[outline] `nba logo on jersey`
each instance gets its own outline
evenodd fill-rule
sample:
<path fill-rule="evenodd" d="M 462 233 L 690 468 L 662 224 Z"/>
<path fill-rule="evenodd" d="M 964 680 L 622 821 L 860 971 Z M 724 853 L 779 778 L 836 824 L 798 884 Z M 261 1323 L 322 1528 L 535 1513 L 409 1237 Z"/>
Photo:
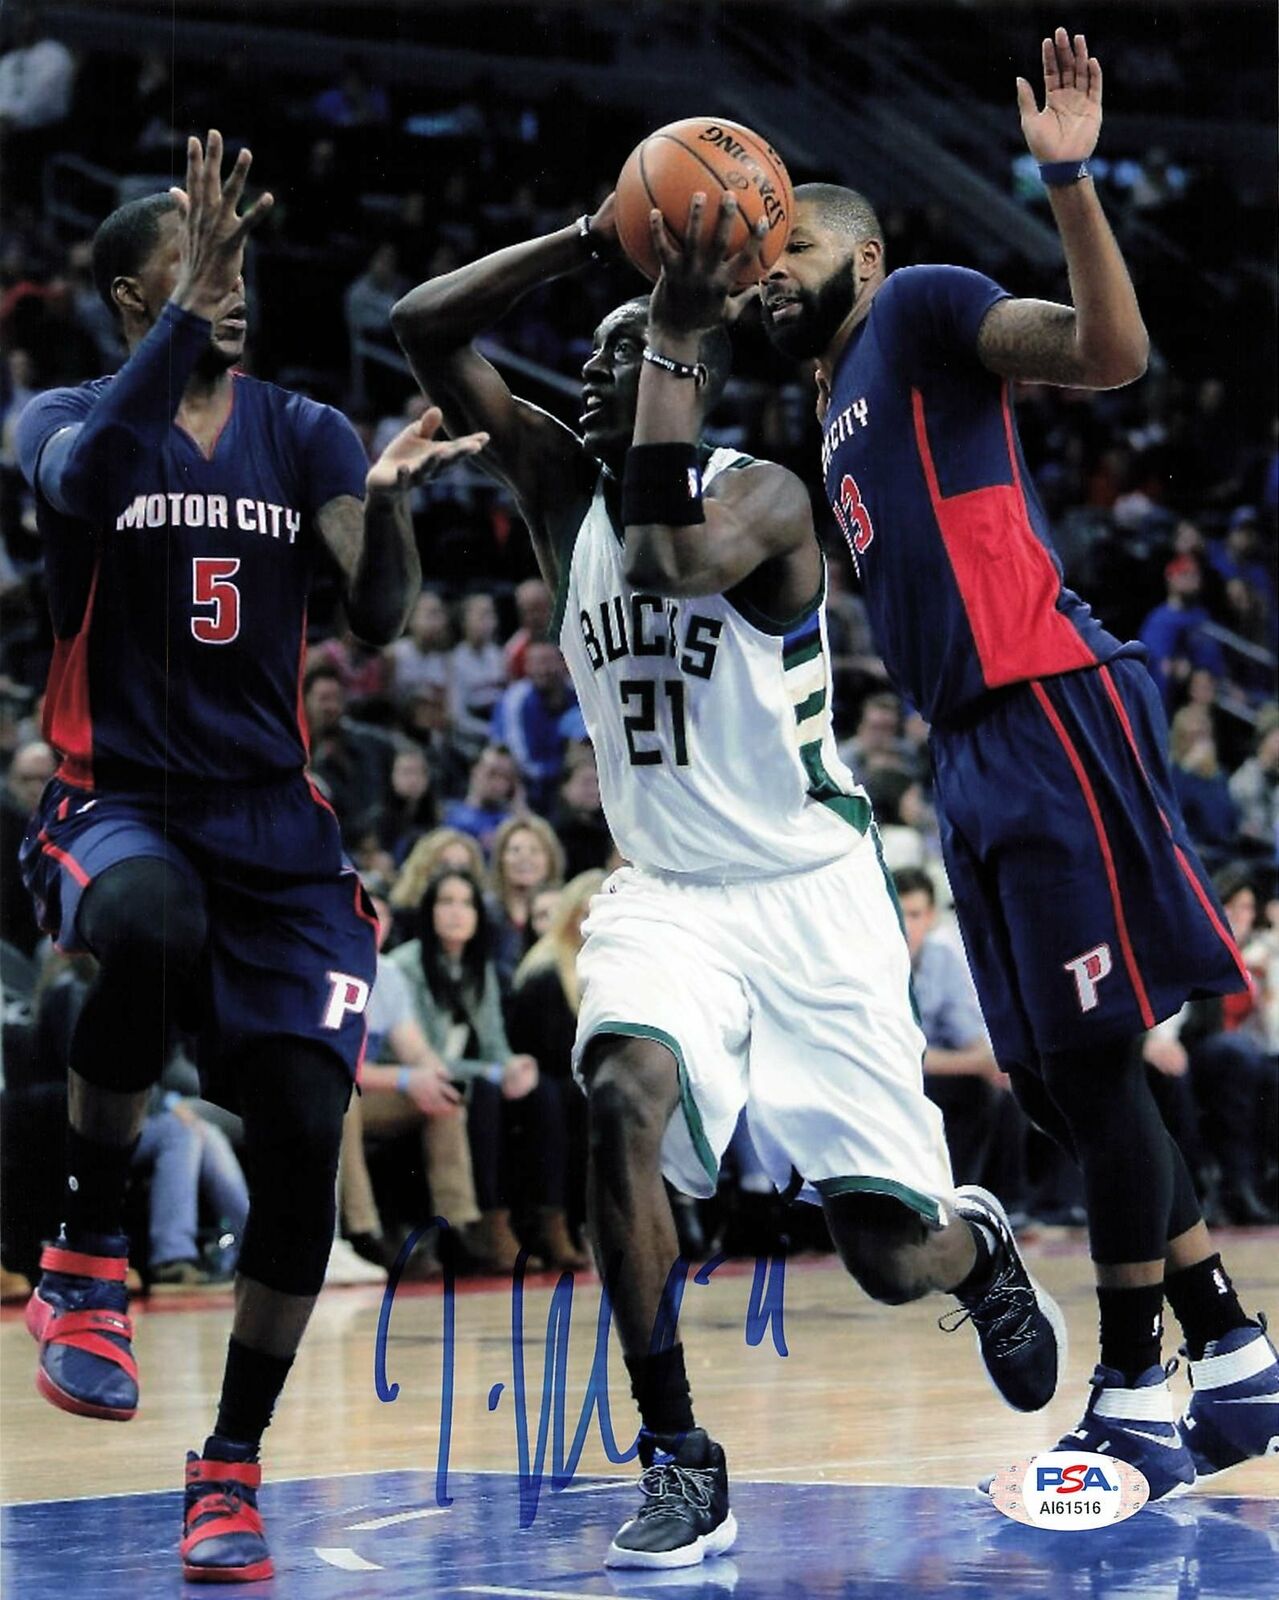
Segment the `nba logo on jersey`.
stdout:
<path fill-rule="evenodd" d="M 1070 972 L 1075 982 L 1081 1012 L 1088 1012 L 1096 1008 L 1099 1002 L 1097 990 L 1100 983 L 1112 970 L 1113 962 L 1108 944 L 1100 944 L 1064 964 L 1064 970 Z"/>

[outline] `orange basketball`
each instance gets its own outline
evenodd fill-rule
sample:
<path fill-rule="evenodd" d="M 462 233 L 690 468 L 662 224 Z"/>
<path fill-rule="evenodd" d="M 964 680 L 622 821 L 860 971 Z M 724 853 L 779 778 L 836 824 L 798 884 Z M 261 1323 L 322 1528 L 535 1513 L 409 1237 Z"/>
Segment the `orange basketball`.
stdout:
<path fill-rule="evenodd" d="M 659 209 L 673 238 L 683 241 L 692 197 L 698 191 L 707 194 L 706 227 L 714 227 L 723 195 L 735 194 L 740 210 L 728 242 L 731 250 L 743 249 L 754 226 L 762 216 L 769 225 L 760 256 L 761 270 L 771 267 L 785 246 L 794 213 L 791 180 L 779 155 L 763 138 L 739 124 L 713 117 L 694 117 L 672 123 L 651 134 L 636 147 L 625 164 L 616 186 L 616 219 L 620 242 L 630 260 L 648 279 L 656 281 L 661 267 L 653 247 L 649 218 L 652 208 Z M 762 270 L 740 280 L 747 284 L 762 275 Z"/>

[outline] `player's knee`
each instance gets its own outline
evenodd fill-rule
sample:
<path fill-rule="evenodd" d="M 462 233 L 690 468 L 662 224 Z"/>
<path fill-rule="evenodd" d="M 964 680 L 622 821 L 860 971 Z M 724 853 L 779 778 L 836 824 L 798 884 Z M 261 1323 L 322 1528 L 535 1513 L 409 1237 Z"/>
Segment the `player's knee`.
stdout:
<path fill-rule="evenodd" d="M 678 1095 L 678 1079 L 673 1058 L 665 1048 L 647 1041 L 611 1038 L 604 1042 L 611 1048 L 597 1050 L 587 1064 L 588 1096 L 591 1148 L 597 1159 L 608 1161 L 634 1151 L 657 1150 Z"/>
<path fill-rule="evenodd" d="M 171 979 L 193 969 L 207 940 L 207 916 L 201 896 L 193 891 L 192 884 L 167 861 L 151 858 L 125 861 L 107 870 L 86 892 L 80 914 L 80 931 L 106 971 L 118 970 L 130 974 L 136 983 L 150 973 L 164 973 Z"/>
<path fill-rule="evenodd" d="M 845 1268 L 869 1297 L 887 1305 L 905 1304 L 928 1292 L 931 1286 L 923 1261 L 927 1230 L 919 1217 L 899 1202 L 881 1195 L 850 1195 L 826 1200 L 825 1209 L 832 1236 Z"/>

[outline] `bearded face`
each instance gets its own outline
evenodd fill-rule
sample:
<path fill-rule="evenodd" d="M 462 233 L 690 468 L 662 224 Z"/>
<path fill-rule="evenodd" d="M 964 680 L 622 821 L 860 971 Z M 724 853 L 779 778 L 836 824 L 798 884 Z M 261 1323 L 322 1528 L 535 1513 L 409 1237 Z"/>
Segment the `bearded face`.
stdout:
<path fill-rule="evenodd" d="M 799 360 L 814 359 L 822 355 L 856 303 L 859 291 L 855 275 L 855 261 L 850 255 L 824 281 L 812 286 L 803 284 L 797 276 L 766 283 L 762 295 L 763 324 L 770 341 L 788 358 Z"/>

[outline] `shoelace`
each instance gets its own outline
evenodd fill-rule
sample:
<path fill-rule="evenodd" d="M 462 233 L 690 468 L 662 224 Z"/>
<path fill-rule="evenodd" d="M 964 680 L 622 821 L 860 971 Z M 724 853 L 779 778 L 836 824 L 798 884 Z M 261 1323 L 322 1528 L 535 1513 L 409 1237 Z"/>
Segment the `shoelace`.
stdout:
<path fill-rule="evenodd" d="M 188 1526 L 193 1529 L 210 1516 L 224 1517 L 237 1517 L 247 1508 L 252 1508 L 241 1486 L 233 1483 L 204 1484 L 206 1492 L 197 1495 L 192 1504 Z M 193 1489 L 202 1486 L 194 1483 Z"/>
<path fill-rule="evenodd" d="M 698 1511 L 710 1510 L 715 1478 L 714 1469 L 693 1469 L 670 1463 L 657 1463 L 645 1470 L 640 1479 L 640 1490 L 648 1498 L 637 1514 L 641 1519 L 661 1514 L 678 1514 L 682 1505 L 690 1505 Z"/>
<path fill-rule="evenodd" d="M 996 1354 L 1011 1354 L 1029 1342 L 1033 1336 L 1031 1325 L 1037 1303 L 1032 1288 L 1014 1281 L 1016 1267 L 1009 1265 L 996 1275 L 981 1302 L 976 1307 L 958 1307 L 938 1318 L 938 1326 L 945 1332 L 955 1332 L 971 1318 L 978 1327 L 994 1335 L 997 1341 Z"/>

